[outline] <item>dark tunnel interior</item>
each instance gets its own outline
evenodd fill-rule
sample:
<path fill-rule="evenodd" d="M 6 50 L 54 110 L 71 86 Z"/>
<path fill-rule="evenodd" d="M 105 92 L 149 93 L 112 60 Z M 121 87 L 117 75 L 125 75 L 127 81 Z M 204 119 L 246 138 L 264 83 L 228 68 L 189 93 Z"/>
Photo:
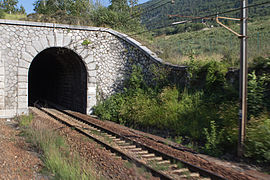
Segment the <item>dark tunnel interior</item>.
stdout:
<path fill-rule="evenodd" d="M 30 106 L 34 106 L 32 105 L 39 100 L 47 100 L 59 105 L 67 109 L 83 113 L 86 113 L 86 107 L 87 101 L 86 97 L 87 89 L 87 74 L 86 69 L 80 57 L 75 53 L 71 50 L 64 48 L 58 48 L 49 48 L 43 51 L 36 56 L 31 64 L 29 71 L 29 77 L 28 82 L 29 90 L 29 99 L 28 101 Z"/>

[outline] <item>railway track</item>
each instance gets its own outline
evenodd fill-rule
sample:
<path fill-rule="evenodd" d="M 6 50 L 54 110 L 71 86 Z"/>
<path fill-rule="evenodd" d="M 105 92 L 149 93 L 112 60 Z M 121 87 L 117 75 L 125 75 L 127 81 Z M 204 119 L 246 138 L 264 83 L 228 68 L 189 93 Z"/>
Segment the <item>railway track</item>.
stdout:
<path fill-rule="evenodd" d="M 153 176 L 159 177 L 161 179 L 194 179 L 199 180 L 222 179 L 226 179 L 216 174 L 197 166 L 191 164 L 180 159 L 164 153 L 158 150 L 151 147 L 145 145 L 129 137 L 122 136 L 121 134 L 114 132 L 109 129 L 96 124 L 89 121 L 69 111 L 65 111 L 58 108 L 54 105 L 49 105 L 54 108 L 45 108 L 38 105 L 35 107 L 37 108 L 53 118 L 70 127 L 84 135 L 92 139 L 106 148 L 116 155 L 126 160 L 128 160 L 134 163 L 138 166 L 144 167 L 147 171 L 151 172 Z"/>

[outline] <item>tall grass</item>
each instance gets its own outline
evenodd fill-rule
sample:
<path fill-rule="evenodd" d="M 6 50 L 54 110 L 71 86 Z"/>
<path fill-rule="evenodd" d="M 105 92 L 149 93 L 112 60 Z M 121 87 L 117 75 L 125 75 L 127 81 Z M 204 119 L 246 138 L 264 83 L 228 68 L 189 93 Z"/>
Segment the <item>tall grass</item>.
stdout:
<path fill-rule="evenodd" d="M 83 179 L 87 180 L 91 179 L 98 179 L 94 171 L 90 165 L 82 159 L 81 159 L 79 155 L 75 153 L 71 154 L 71 150 L 69 146 L 66 142 L 63 136 L 61 136 L 55 131 L 50 130 L 43 126 L 40 122 L 32 121 L 32 115 L 28 117 L 26 116 L 20 117 L 20 124 L 22 128 L 22 135 L 25 136 L 26 140 L 42 154 L 42 159 L 44 163 L 45 170 L 52 174 L 55 179 L 68 179 L 72 180 L 79 179 Z M 28 120 L 31 119 L 31 122 Z"/>
<path fill-rule="evenodd" d="M 15 20 L 24 20 L 28 17 L 27 16 L 26 14 L 21 14 L 17 13 L 13 14 L 4 13 L 4 19 Z"/>

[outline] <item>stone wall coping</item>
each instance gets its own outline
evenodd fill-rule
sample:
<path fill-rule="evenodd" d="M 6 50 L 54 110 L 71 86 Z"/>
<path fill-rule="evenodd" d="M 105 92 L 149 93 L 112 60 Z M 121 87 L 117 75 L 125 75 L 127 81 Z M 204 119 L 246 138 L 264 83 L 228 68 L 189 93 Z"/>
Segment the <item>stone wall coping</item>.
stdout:
<path fill-rule="evenodd" d="M 184 69 L 188 68 L 186 66 L 182 66 L 176 65 L 166 62 L 165 62 L 160 58 L 153 52 L 151 50 L 134 39 L 125 34 L 116 31 L 109 28 L 99 27 L 84 26 L 74 25 L 63 24 L 49 23 L 40 22 L 26 21 L 9 20 L 5 19 L 0 19 L 0 24 L 10 25 L 39 27 L 44 27 L 58 29 L 65 29 L 76 30 L 91 31 L 95 31 L 106 32 L 111 34 L 131 44 L 141 50 L 147 56 L 158 63 L 163 64 L 172 68 L 177 69 Z"/>

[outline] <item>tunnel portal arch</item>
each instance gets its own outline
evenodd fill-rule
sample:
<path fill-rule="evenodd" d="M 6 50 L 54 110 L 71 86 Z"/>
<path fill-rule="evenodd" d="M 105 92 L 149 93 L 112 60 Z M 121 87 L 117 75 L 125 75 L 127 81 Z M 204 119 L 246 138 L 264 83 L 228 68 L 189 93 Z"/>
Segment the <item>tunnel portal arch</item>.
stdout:
<path fill-rule="evenodd" d="M 81 57 L 73 51 L 67 48 L 59 47 L 52 47 L 44 50 L 37 54 L 30 65 L 28 76 L 28 105 L 32 105 L 40 99 L 47 100 L 71 110 L 83 113 L 86 113 L 87 103 L 87 70 L 83 62 Z"/>

